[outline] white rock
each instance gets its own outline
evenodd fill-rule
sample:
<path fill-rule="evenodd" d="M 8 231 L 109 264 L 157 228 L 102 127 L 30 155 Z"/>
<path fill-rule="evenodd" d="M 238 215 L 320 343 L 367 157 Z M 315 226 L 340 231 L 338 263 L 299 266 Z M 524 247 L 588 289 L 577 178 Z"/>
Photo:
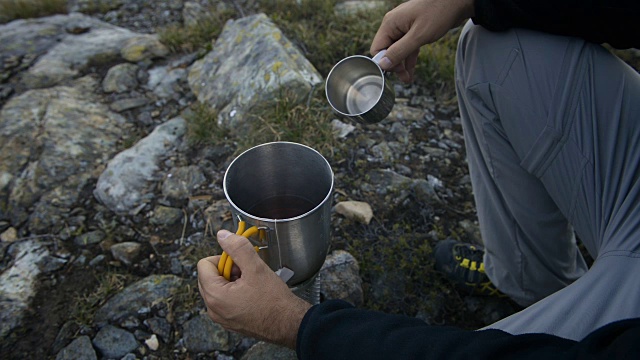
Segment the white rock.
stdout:
<path fill-rule="evenodd" d="M 369 224 L 373 216 L 373 213 L 371 207 L 368 203 L 364 202 L 354 201 L 346 201 L 344 202 L 339 202 L 335 207 L 335 211 L 340 214 L 348 218 L 353 219 L 365 224 Z"/>
<path fill-rule="evenodd" d="M 155 351 L 159 348 L 159 341 L 155 333 L 149 339 L 145 340 L 145 343 L 150 350 Z"/>

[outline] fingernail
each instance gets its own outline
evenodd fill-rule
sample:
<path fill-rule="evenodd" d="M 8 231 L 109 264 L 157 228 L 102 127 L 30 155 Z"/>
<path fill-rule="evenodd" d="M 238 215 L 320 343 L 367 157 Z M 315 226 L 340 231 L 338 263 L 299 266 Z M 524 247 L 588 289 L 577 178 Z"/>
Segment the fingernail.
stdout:
<path fill-rule="evenodd" d="M 384 70 L 388 70 L 391 68 L 392 64 L 390 60 L 386 57 L 385 57 L 381 59 L 379 63 L 380 68 Z"/>
<path fill-rule="evenodd" d="M 218 240 L 223 240 L 233 234 L 227 230 L 224 230 L 224 229 L 217 232 L 217 236 Z"/>

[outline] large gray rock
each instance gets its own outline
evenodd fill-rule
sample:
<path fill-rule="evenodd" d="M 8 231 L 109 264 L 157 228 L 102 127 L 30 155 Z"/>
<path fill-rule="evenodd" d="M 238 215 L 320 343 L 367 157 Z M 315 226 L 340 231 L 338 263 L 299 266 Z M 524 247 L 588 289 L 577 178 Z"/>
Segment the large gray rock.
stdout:
<path fill-rule="evenodd" d="M 95 323 L 103 323 L 109 321 L 116 321 L 130 315 L 135 315 L 140 309 L 164 300 L 173 295 L 179 289 L 182 284 L 182 280 L 178 277 L 171 275 L 152 275 L 129 286 L 106 302 L 95 314 Z"/>
<path fill-rule="evenodd" d="M 192 65 L 188 77 L 189 84 L 199 101 L 219 110 L 218 122 L 222 125 L 240 131 L 247 122 L 246 113 L 256 105 L 277 98 L 282 89 L 286 89 L 303 101 L 313 87 L 323 80 L 317 71 L 302 54 L 284 35 L 264 13 L 228 21 L 210 53 Z"/>
<path fill-rule="evenodd" d="M 31 300 L 35 294 L 36 288 L 36 280 L 41 271 L 39 268 L 38 263 L 49 254 L 48 250 L 35 240 L 14 243 L 10 251 L 14 260 L 13 264 L 0 275 L 0 338 L 2 338 L 15 328 L 20 325 Z"/>
<path fill-rule="evenodd" d="M 159 126 L 149 135 L 130 148 L 118 154 L 109 162 L 107 167 L 98 180 L 94 194 L 103 204 L 116 213 L 127 213 L 143 203 L 145 194 L 150 193 L 153 189 L 148 188 L 151 182 L 161 179 L 159 163 L 174 150 L 184 134 L 186 129 L 186 124 L 183 118 L 174 118 Z"/>
<path fill-rule="evenodd" d="M 184 340 L 185 346 L 190 352 L 197 353 L 217 351 L 226 351 L 230 350 L 229 333 L 220 325 L 214 322 L 205 314 L 200 314 L 187 322 L 184 326 Z"/>
<path fill-rule="evenodd" d="M 166 55 L 167 50 L 154 35 L 136 33 L 79 13 L 73 13 L 68 15 L 59 15 L 33 20 L 22 20 L 0 26 L 0 41 L 3 45 L 0 55 L 3 62 L 10 60 L 10 75 L 15 73 L 14 69 L 21 69 L 30 66 L 28 70 L 22 74 L 22 84 L 28 88 L 40 88 L 53 86 L 65 80 L 77 77 L 91 65 L 104 64 L 120 60 L 140 61 L 144 59 Z"/>
<path fill-rule="evenodd" d="M 73 87 L 63 86 L 47 89 L 28 91 L 9 100 L 0 113 L 0 219 L 11 219 L 12 224 L 20 224 L 29 218 L 29 229 L 33 232 L 46 232 L 52 225 L 60 226 L 61 216 L 70 209 L 77 200 L 82 189 L 98 167 L 105 163 L 116 150 L 117 143 L 121 136 L 126 120 L 99 103 L 92 94 L 97 84 L 92 79 L 82 78 Z M 34 207 L 30 216 L 28 209 Z"/>

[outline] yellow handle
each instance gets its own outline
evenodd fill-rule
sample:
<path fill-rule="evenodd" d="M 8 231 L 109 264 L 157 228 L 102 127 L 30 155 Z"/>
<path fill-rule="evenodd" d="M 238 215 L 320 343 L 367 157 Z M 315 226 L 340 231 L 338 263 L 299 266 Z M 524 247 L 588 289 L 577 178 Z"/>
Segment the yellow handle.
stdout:
<path fill-rule="evenodd" d="M 223 251 L 221 258 L 218 264 L 218 268 L 219 274 L 223 276 L 226 280 L 230 281 L 231 272 L 233 264 L 233 260 L 227 253 Z M 245 231 L 246 226 L 246 222 L 240 221 L 238 225 L 238 229 L 236 232 L 236 234 L 247 238 L 254 235 L 258 233 L 259 229 L 255 226 L 251 227 Z M 259 250 L 257 246 L 253 246 L 257 253 L 258 249 Z"/>

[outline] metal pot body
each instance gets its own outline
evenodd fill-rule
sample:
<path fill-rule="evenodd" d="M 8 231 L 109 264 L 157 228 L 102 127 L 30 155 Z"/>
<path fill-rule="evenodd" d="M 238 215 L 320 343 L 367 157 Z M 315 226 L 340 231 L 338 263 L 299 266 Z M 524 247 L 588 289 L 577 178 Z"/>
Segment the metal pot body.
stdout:
<path fill-rule="evenodd" d="M 266 248 L 259 251 L 259 256 L 275 271 L 285 267 L 293 271 L 293 276 L 286 282 L 290 286 L 296 286 L 314 277 L 322 266 L 326 258 L 330 242 L 330 219 L 332 194 L 334 187 L 334 177 L 331 167 L 325 158 L 315 150 L 302 144 L 287 142 L 274 142 L 257 146 L 246 151 L 233 160 L 226 171 L 223 182 L 224 193 L 231 206 L 235 221 L 241 219 L 247 222 L 247 227 L 255 225 L 266 231 Z"/>

